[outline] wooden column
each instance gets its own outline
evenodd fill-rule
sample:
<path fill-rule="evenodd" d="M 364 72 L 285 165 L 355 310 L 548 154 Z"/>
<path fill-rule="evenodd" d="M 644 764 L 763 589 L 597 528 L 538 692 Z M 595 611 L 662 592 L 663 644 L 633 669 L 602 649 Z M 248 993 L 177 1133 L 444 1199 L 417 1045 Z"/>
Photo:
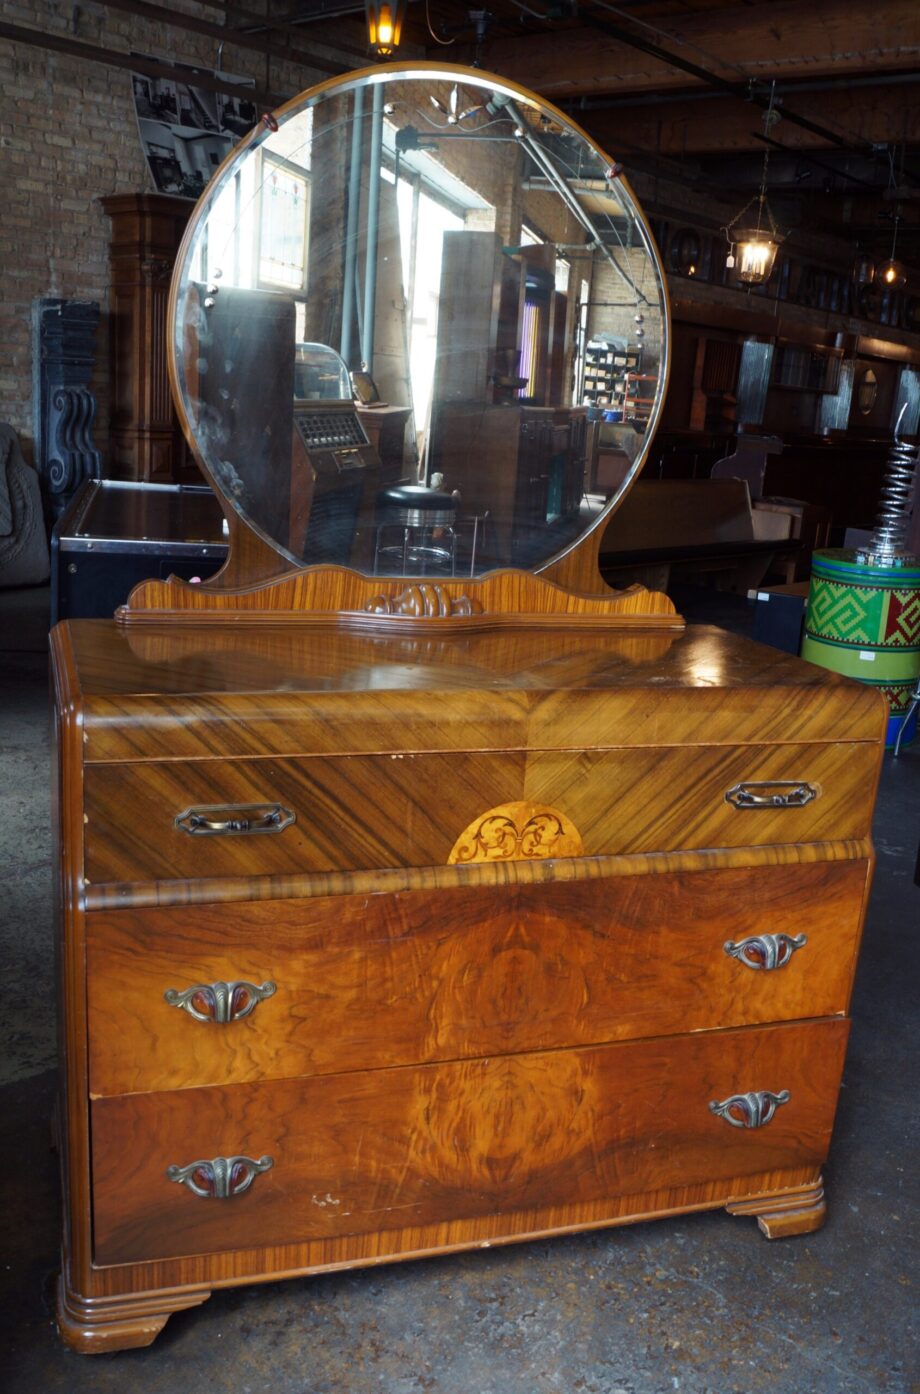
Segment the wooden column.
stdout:
<path fill-rule="evenodd" d="M 110 291 L 111 418 L 108 474 L 116 478 L 164 483 L 195 481 L 200 477 L 184 441 L 172 403 L 167 374 L 166 337 L 166 312 L 170 281 L 178 247 L 193 205 L 190 201 L 159 194 L 134 194 L 105 197 L 100 203 L 113 224 L 110 245 L 111 286 Z"/>

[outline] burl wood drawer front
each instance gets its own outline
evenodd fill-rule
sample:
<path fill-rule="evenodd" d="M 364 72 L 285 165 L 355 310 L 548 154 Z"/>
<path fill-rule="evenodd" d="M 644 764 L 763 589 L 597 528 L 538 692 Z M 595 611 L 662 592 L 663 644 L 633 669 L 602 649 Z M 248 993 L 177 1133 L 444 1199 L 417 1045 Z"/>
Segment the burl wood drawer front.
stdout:
<path fill-rule="evenodd" d="M 574 828 L 585 856 L 866 837 L 878 758 L 875 744 L 830 744 L 739 747 L 694 746 L 580 751 L 489 752 L 124 764 L 86 767 L 86 877 L 94 883 L 447 864 L 459 839 L 498 806 L 522 800 L 557 810 Z M 220 823 L 232 815 L 220 810 L 276 805 L 294 817 L 282 830 L 260 834 L 188 832 L 176 823 L 191 808 L 218 810 L 207 815 Z M 806 780 L 816 794 L 801 806 L 738 809 L 725 799 L 736 784 Z M 547 841 L 530 850 L 524 841 L 521 855 L 551 855 Z"/>
<path fill-rule="evenodd" d="M 295 1080 L 103 1099 L 92 1107 L 95 1260 L 107 1264 L 365 1233 L 617 1196 L 822 1162 L 827 1152 L 847 1036 L 846 1021 L 826 1021 L 633 1042 L 602 1047 Z M 242 1194 L 203 1198 L 167 1175 L 167 1169 L 220 1158 L 270 1163 Z M 709 1107 L 752 1092 L 776 1110 L 762 1126 L 735 1126 Z"/>
<path fill-rule="evenodd" d="M 283 1078 L 553 1048 L 844 1013 L 847 1007 L 868 867 L 865 861 L 672 874 L 538 885 L 518 885 L 155 910 L 113 911 L 87 917 L 91 1090 L 98 1095 Z M 242 996 L 216 1021 L 216 985 L 235 983 L 269 990 L 254 1007 Z M 196 1004 L 186 996 L 194 986 L 213 990 Z"/>

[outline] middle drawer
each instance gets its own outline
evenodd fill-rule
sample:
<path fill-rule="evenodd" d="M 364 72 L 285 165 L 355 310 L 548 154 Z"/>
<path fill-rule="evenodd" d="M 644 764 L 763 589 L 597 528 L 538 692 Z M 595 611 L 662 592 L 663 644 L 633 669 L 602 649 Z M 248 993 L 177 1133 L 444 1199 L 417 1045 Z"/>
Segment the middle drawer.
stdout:
<path fill-rule="evenodd" d="M 86 918 L 91 1090 L 95 1096 L 323 1074 L 604 1042 L 844 1013 L 847 1008 L 869 862 L 853 861 L 382 894 L 92 913 Z M 254 1007 L 245 987 L 225 993 L 227 1022 L 198 1018 L 218 1015 L 219 984 L 271 985 Z"/>

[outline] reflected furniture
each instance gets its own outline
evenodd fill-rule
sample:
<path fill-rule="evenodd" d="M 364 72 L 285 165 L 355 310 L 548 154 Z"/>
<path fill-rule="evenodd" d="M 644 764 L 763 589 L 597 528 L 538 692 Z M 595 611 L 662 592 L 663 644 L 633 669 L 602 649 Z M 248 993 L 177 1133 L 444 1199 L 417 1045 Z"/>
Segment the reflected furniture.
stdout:
<path fill-rule="evenodd" d="M 535 207 L 568 244 L 581 226 L 585 257 L 614 258 L 624 222 L 646 261 L 643 284 L 626 268 L 623 285 L 657 315 L 666 362 L 667 304 L 645 221 L 611 163 L 554 107 L 478 69 L 398 64 L 335 80 L 294 102 L 246 140 L 199 207 L 173 288 L 174 391 L 192 449 L 224 508 L 231 550 L 220 574 L 200 584 L 152 577 L 136 587 L 114 620 L 69 621 L 53 629 L 62 1075 L 60 1130 L 65 1208 L 57 1319 L 66 1344 L 85 1354 L 149 1345 L 169 1317 L 228 1285 L 345 1269 L 714 1208 L 755 1217 L 769 1238 L 815 1231 L 825 1216 L 821 1169 L 828 1152 L 848 1033 L 848 1002 L 873 859 L 869 827 L 881 756 L 885 702 L 869 688 L 717 630 L 687 627 L 667 596 L 636 586 L 611 591 L 597 573 L 601 531 L 625 489 L 585 504 L 579 408 L 435 400 L 433 417 L 467 442 L 439 466 L 465 508 L 485 508 L 516 565 L 497 567 L 485 544 L 470 576 L 375 575 L 357 544 L 346 565 L 306 564 L 291 551 L 291 437 L 302 402 L 209 360 L 207 313 L 232 278 L 236 223 L 208 222 L 237 173 L 258 181 L 263 146 L 332 181 L 368 143 L 384 159 L 383 110 L 463 110 L 463 137 L 436 144 L 425 177 L 446 179 L 462 155 L 467 184 L 492 194 L 502 159 L 520 182 L 494 216 L 509 228 Z M 344 228 L 314 226 L 310 292 L 334 305 Z M 273 465 L 276 428 L 288 450 L 281 490 L 253 468 L 258 450 Z M 328 221 L 348 202 L 331 189 L 310 205 Z M 245 354 L 252 363 L 266 317 L 252 315 Z M 400 248 L 391 240 L 381 253 L 391 276 Z M 212 367 L 227 397 L 199 386 Z M 300 342 L 323 342 L 308 323 Z"/>
<path fill-rule="evenodd" d="M 748 485 L 742 479 L 731 478 L 703 480 L 639 480 L 606 526 L 601 543 L 599 562 L 602 574 L 611 584 L 622 585 L 631 581 L 666 589 L 671 579 L 706 576 L 716 585 L 744 593 L 761 582 L 778 559 L 795 558 L 801 543 L 788 537 L 788 527 L 783 527 L 784 536 L 765 538 L 757 536 Z"/>
<path fill-rule="evenodd" d="M 446 403 L 440 406 L 432 427 L 432 467 L 443 474 L 446 488 L 460 492 L 463 513 L 482 516 L 489 512 L 493 515 L 488 558 L 492 565 L 530 566 L 539 559 L 548 535 L 558 534 L 560 548 L 583 531 L 584 523 L 579 517 L 584 493 L 586 438 L 586 412 L 585 408 Z"/>

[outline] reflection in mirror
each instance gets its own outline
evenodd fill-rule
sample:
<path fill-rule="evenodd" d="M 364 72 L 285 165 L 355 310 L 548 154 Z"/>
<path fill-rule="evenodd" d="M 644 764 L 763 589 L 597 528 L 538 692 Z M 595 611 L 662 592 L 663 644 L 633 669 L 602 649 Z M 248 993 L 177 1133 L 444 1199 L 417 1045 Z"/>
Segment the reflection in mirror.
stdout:
<path fill-rule="evenodd" d="M 661 402 L 667 351 L 662 283 L 646 225 L 625 183 L 583 135 L 534 98 L 475 72 L 429 67 L 378 69 L 305 95 L 248 138 L 220 173 L 199 207 L 179 269 L 173 328 L 180 399 L 196 449 L 214 485 L 241 517 L 292 564 L 341 563 L 372 575 L 474 576 L 499 567 L 542 568 L 591 528 L 636 475 Z"/>

